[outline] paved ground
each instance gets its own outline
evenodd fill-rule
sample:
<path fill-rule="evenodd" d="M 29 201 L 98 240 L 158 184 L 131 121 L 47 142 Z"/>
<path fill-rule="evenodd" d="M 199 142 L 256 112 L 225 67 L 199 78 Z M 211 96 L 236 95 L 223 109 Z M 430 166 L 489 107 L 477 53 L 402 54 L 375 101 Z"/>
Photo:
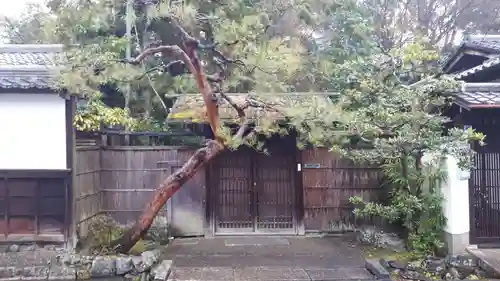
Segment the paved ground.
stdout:
<path fill-rule="evenodd" d="M 479 260 L 479 266 L 484 270 L 496 278 L 500 278 L 500 249 L 477 249 L 472 248 L 467 251 L 474 256 Z"/>
<path fill-rule="evenodd" d="M 303 237 L 283 238 L 262 238 L 243 237 L 239 238 L 187 239 L 177 239 L 166 249 L 165 258 L 173 260 L 174 266 L 170 280 L 185 281 L 244 281 L 248 280 L 257 281 L 312 281 L 355 280 L 374 280 L 373 276 L 364 269 L 364 260 L 358 247 L 344 238 L 335 237 L 321 238 L 307 238 Z"/>

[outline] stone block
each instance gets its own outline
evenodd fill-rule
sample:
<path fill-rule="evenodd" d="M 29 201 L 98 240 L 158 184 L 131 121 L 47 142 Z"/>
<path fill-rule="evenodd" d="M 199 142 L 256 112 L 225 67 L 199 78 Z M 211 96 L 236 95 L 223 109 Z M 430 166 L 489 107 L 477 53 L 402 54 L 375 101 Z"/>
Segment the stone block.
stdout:
<path fill-rule="evenodd" d="M 14 267 L 0 267 L 0 278 L 11 278 L 16 276 L 17 275 L 16 268 Z"/>
<path fill-rule="evenodd" d="M 134 263 L 133 265 L 132 257 L 128 256 L 121 256 L 116 258 L 116 275 L 124 275 L 130 272 L 134 269 Z"/>
<path fill-rule="evenodd" d="M 50 270 L 48 278 L 48 280 L 66 280 L 64 281 L 71 280 L 75 280 L 77 276 L 76 275 L 76 269 L 74 268 L 63 266 L 53 266 Z"/>
<path fill-rule="evenodd" d="M 380 264 L 379 259 L 366 259 L 365 262 L 365 268 L 370 272 L 378 279 L 389 279 L 390 275 L 387 269 Z"/>
<path fill-rule="evenodd" d="M 163 261 L 153 268 L 151 272 L 154 279 L 154 280 L 159 281 L 166 281 L 168 278 L 171 272 L 172 265 L 172 261 L 170 260 L 163 260 Z"/>
<path fill-rule="evenodd" d="M 90 273 L 91 277 L 108 277 L 115 276 L 116 274 L 116 259 L 115 257 L 107 256 L 98 256 L 93 260 Z"/>
<path fill-rule="evenodd" d="M 8 251 L 9 252 L 19 252 L 20 248 L 20 246 L 16 244 L 13 244 L 9 246 Z"/>
<path fill-rule="evenodd" d="M 22 279 L 36 279 L 41 280 L 46 279 L 49 275 L 49 270 L 50 270 L 49 266 L 29 266 L 23 268 L 22 271 L 21 275 Z"/>
<path fill-rule="evenodd" d="M 161 251 L 159 250 L 153 250 L 149 251 L 146 251 L 141 254 L 142 262 L 144 268 L 143 272 L 144 271 L 151 269 L 151 267 L 157 263 L 160 257 L 161 253 Z"/>

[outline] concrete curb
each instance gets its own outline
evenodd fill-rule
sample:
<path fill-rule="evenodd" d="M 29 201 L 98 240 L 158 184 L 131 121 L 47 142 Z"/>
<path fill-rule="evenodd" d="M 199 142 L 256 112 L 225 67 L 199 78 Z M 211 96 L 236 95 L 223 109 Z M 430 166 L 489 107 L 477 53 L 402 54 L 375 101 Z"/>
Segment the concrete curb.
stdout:
<path fill-rule="evenodd" d="M 500 278 L 500 268 L 495 268 L 487 259 L 487 258 L 480 250 L 472 248 L 467 248 L 466 251 L 479 261 L 477 261 L 478 266 L 489 274 L 490 274 L 496 277 L 496 278 Z M 496 280 L 494 279 L 488 279 L 491 280 Z"/>

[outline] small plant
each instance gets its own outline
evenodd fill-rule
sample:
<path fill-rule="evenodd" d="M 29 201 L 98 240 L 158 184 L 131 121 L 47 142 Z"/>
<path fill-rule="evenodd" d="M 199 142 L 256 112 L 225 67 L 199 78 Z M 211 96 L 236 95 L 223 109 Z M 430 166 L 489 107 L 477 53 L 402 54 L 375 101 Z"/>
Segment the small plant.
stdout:
<path fill-rule="evenodd" d="M 123 235 L 125 228 L 112 218 L 109 216 L 100 214 L 90 219 L 87 226 L 89 234 L 85 237 L 79 237 L 79 252 L 91 255 L 113 254 L 116 252 L 112 246 L 112 241 L 113 241 Z M 147 250 L 150 245 L 147 241 L 141 239 L 132 247 L 128 253 L 132 255 L 138 255 Z"/>
<path fill-rule="evenodd" d="M 405 170 L 406 174 L 402 174 L 404 165 L 398 161 L 386 163 L 382 168 L 387 178 L 388 184 L 392 187 L 392 191 L 390 195 L 390 204 L 386 205 L 365 201 L 360 197 L 351 197 L 350 202 L 359 206 L 354 210 L 355 216 L 364 217 L 376 216 L 384 218 L 392 223 L 396 223 L 403 227 L 406 231 L 407 247 L 420 254 L 434 254 L 435 250 L 444 246 L 441 237 L 443 231 L 446 224 L 446 219 L 443 214 L 442 203 L 442 195 L 433 187 L 439 182 L 445 180 L 443 172 L 439 168 L 423 170 L 415 165 L 411 165 L 415 161 L 407 161 Z"/>
<path fill-rule="evenodd" d="M 124 232 L 124 228 L 118 224 L 115 220 L 108 216 L 104 215 L 97 215 L 89 220 L 89 222 L 87 226 L 89 234 L 85 237 L 80 238 L 85 241 L 81 243 L 86 244 L 81 246 L 81 251 L 87 252 L 92 255 L 97 254 L 103 254 L 112 253 L 111 242 L 118 237 Z"/>

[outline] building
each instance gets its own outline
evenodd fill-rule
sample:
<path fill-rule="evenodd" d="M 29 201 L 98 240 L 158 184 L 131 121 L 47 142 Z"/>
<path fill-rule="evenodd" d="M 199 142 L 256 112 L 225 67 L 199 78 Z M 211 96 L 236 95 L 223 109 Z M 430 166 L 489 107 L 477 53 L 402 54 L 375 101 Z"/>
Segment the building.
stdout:
<path fill-rule="evenodd" d="M 500 124 L 500 35 L 471 36 L 461 44 L 454 54 L 449 57 L 443 65 L 443 72 L 465 82 L 460 92 L 456 94 L 455 103 L 448 114 L 453 118 L 455 125 L 459 125 L 465 128 L 471 127 L 485 134 L 487 146 L 473 146 L 477 152 L 474 168 L 471 172 L 467 192 L 463 192 L 455 186 L 451 186 L 451 192 L 460 208 L 456 208 L 449 215 L 455 226 L 454 239 L 462 249 L 469 244 L 484 246 L 490 246 L 500 245 L 500 132 L 496 126 Z M 469 203 L 468 213 L 463 214 L 457 209 L 464 210 L 463 206 L 465 202 Z M 468 215 L 470 220 L 463 220 Z M 453 220 L 453 216 L 458 218 Z"/>
<path fill-rule="evenodd" d="M 55 55 L 63 50 L 61 45 L 0 45 L 0 136 L 0 242 L 43 242 L 62 243 L 67 242 L 70 236 L 71 216 L 73 149 L 73 135 L 72 119 L 73 113 L 72 98 L 67 95 L 52 88 Z"/>
<path fill-rule="evenodd" d="M 74 233 L 97 214 L 109 214 L 126 224 L 135 219 L 160 181 L 186 161 L 195 148 L 125 145 L 94 145 L 90 147 L 79 147 L 73 161 L 74 141 L 72 118 L 74 111 L 74 98 L 52 87 L 55 67 L 54 57 L 63 50 L 61 45 L 0 45 L 0 117 L 6 122 L 0 122 L 0 233 L 0 242 L 71 242 Z M 376 167 L 361 167 L 328 153 L 327 149 L 314 148 L 298 151 L 294 137 L 272 139 L 267 144 L 272 155 L 265 155 L 248 148 L 242 148 L 234 152 L 227 151 L 195 176 L 167 204 L 167 220 L 179 236 L 204 235 L 260 235 L 265 234 L 300 235 L 308 232 L 327 231 L 340 232 L 352 230 L 356 223 L 349 200 L 350 196 L 359 195 L 368 200 L 376 200 L 380 193 L 380 169 Z M 193 100 L 179 99 L 173 109 L 173 114 L 202 101 L 198 98 Z M 329 102 L 324 95 L 304 95 L 293 102 Z M 252 114 L 273 114 L 255 110 Z"/>

